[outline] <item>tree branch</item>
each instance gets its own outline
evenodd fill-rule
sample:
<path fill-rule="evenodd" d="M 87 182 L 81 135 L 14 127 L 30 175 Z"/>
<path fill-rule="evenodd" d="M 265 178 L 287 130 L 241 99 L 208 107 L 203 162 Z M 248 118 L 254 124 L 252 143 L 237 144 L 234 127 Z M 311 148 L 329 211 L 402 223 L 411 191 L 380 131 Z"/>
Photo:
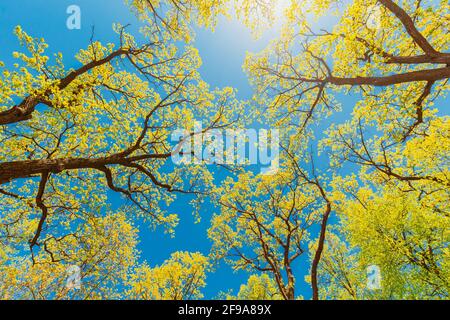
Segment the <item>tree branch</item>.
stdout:
<path fill-rule="evenodd" d="M 322 81 L 331 83 L 337 85 L 363 85 L 382 86 L 386 86 L 404 83 L 422 81 L 428 81 L 426 82 L 441 80 L 445 79 L 450 78 L 450 67 L 445 67 L 436 69 L 415 71 L 405 73 L 386 76 L 378 77 L 366 77 L 344 78 L 336 77 L 332 76 Z"/>
<path fill-rule="evenodd" d="M 435 56 L 439 55 L 439 52 L 435 50 L 424 36 L 419 32 L 415 26 L 413 21 L 409 15 L 399 6 L 391 0 L 377 0 L 396 16 L 401 22 L 410 36 L 411 36 L 415 43 L 429 56 Z"/>
<path fill-rule="evenodd" d="M 31 250 L 36 245 L 42 231 L 43 226 L 48 215 L 48 210 L 47 206 L 43 203 L 43 195 L 45 191 L 46 184 L 48 180 L 50 174 L 49 171 L 46 171 L 42 173 L 41 180 L 39 186 L 38 192 L 36 198 L 36 203 L 38 207 L 42 210 L 42 215 L 40 221 L 39 221 L 37 229 L 34 236 L 30 241 L 30 246 Z"/>
<path fill-rule="evenodd" d="M 36 106 L 40 103 L 46 103 L 51 92 L 51 90 L 47 90 L 44 94 L 35 96 L 29 95 L 21 102 L 10 109 L 2 112 L 0 112 L 0 125 L 5 125 L 19 122 L 31 119 Z M 116 57 L 130 52 L 131 50 L 122 48 L 113 52 L 104 58 L 99 60 L 95 60 L 71 72 L 65 77 L 59 80 L 58 88 L 62 90 L 71 84 L 76 78 L 97 67 L 108 63 Z"/>

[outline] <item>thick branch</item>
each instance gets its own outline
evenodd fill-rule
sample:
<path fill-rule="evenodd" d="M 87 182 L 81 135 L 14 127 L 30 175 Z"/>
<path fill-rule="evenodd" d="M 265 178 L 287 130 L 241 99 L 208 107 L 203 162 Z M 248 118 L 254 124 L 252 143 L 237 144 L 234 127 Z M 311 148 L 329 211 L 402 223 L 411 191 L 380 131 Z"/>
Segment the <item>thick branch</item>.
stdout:
<path fill-rule="evenodd" d="M 286 152 L 296 169 L 295 172 L 305 179 L 308 183 L 315 186 L 318 190 L 323 200 L 325 201 L 326 205 L 325 211 L 322 217 L 320 235 L 319 234 L 318 246 L 315 253 L 312 263 L 311 272 L 311 282 L 313 293 L 313 300 L 319 300 L 319 292 L 317 275 L 318 271 L 318 267 L 320 262 L 323 251 L 326 236 L 328 221 L 332 209 L 331 202 L 328 197 L 325 190 L 319 181 L 315 172 L 315 168 L 313 159 L 311 154 L 312 172 L 314 176 L 314 179 L 309 178 L 307 174 L 303 171 L 298 162 L 292 153 L 286 148 L 280 145 L 282 149 Z"/>
<path fill-rule="evenodd" d="M 50 172 L 46 171 L 42 173 L 42 175 L 41 180 L 39 186 L 38 192 L 36 198 L 36 205 L 41 209 L 42 213 L 40 221 L 39 221 L 37 229 L 34 236 L 32 240 L 30 240 L 30 248 L 32 248 L 36 245 L 42 231 L 43 226 L 48 215 L 48 210 L 47 206 L 43 203 L 43 199 L 42 199 L 44 194 L 46 185 L 49 177 L 49 173 Z"/>
<path fill-rule="evenodd" d="M 107 165 L 118 165 L 116 164 L 128 165 L 136 161 L 151 159 L 161 159 L 168 158 L 172 155 L 170 153 L 166 154 L 151 154 L 126 158 L 115 155 L 107 157 L 95 158 L 76 158 L 54 159 L 30 160 L 10 162 L 0 163 L 0 185 L 19 178 L 25 178 L 44 173 L 45 172 L 58 173 L 65 170 L 88 169 L 96 169 L 101 171 Z"/>
<path fill-rule="evenodd" d="M 448 53 L 441 53 L 437 56 L 420 55 L 414 56 L 394 56 L 388 57 L 386 63 L 391 64 L 424 64 L 428 63 L 433 64 L 450 64 L 450 54 Z"/>
<path fill-rule="evenodd" d="M 28 96 L 21 102 L 10 109 L 2 112 L 0 112 L 0 125 L 5 125 L 19 122 L 31 119 L 31 118 L 36 106 L 40 103 L 45 103 L 45 102 L 52 91 L 48 90 L 42 95 L 32 96 Z M 58 89 L 63 90 L 78 77 L 84 74 L 94 68 L 108 63 L 116 57 L 130 52 L 130 50 L 122 49 L 122 48 L 113 52 L 104 58 L 99 60 L 95 60 L 71 72 L 65 77 L 59 80 Z"/>
<path fill-rule="evenodd" d="M 362 85 L 385 86 L 411 82 L 424 81 L 431 82 L 445 79 L 450 78 L 450 67 L 441 68 L 429 70 L 423 70 L 404 73 L 387 76 L 375 77 L 366 77 L 344 78 L 336 77 L 332 76 L 322 82 L 328 82 L 337 85 Z"/>
<path fill-rule="evenodd" d="M 434 82 L 428 82 L 425 87 L 424 90 L 420 96 L 415 103 L 416 109 L 416 120 L 408 129 L 404 135 L 402 139 L 403 143 L 407 138 L 414 130 L 417 126 L 423 123 L 423 109 L 422 105 L 425 99 L 430 95 Z"/>
<path fill-rule="evenodd" d="M 312 264 L 311 273 L 311 281 L 313 292 L 313 300 L 319 300 L 319 292 L 317 275 L 318 267 L 322 254 L 326 235 L 328 219 L 331 212 L 331 205 L 330 201 L 326 198 L 325 192 L 319 183 L 317 182 L 316 186 L 318 187 L 320 192 L 322 196 L 326 202 L 326 209 L 323 215 L 321 224 L 321 228 L 319 237 L 318 246 L 316 250 Z"/>
<path fill-rule="evenodd" d="M 427 55 L 432 56 L 436 56 L 440 53 L 435 50 L 424 36 L 419 32 L 415 26 L 413 21 L 409 15 L 400 7 L 397 4 L 390 0 L 377 0 L 396 16 L 401 22 L 410 36 L 411 36 L 414 41 Z"/>

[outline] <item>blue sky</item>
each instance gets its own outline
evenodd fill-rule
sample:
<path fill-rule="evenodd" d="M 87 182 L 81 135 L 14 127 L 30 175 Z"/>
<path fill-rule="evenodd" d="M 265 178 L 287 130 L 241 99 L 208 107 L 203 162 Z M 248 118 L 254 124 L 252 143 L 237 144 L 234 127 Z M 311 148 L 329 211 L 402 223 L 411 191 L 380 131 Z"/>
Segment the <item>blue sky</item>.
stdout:
<path fill-rule="evenodd" d="M 117 37 L 112 30 L 112 23 L 131 24 L 131 30 L 137 30 L 140 24 L 122 0 L 26 0 L 14 1 L 0 0 L 0 21 L 1 39 L 0 60 L 8 64 L 12 63 L 11 51 L 19 50 L 19 44 L 13 33 L 14 27 L 20 24 L 27 33 L 39 37 L 44 37 L 49 45 L 49 52 L 63 52 L 66 67 L 79 67 L 73 57 L 80 48 L 86 48 L 91 36 L 91 27 L 95 26 L 95 39 L 104 42 L 115 42 Z M 214 87 L 232 86 L 239 90 L 238 98 L 247 99 L 251 97 L 252 91 L 242 67 L 246 51 L 257 52 L 263 49 L 276 34 L 276 30 L 267 31 L 260 40 L 255 40 L 247 29 L 237 21 L 221 19 L 214 33 L 209 30 L 197 29 L 195 45 L 199 50 L 203 63 L 200 71 L 204 79 Z M 211 244 L 207 238 L 206 231 L 209 226 L 209 220 L 215 208 L 204 207 L 201 213 L 202 221 L 196 224 L 186 197 L 180 197 L 170 210 L 179 214 L 181 220 L 174 239 L 159 230 L 152 231 L 142 225 L 140 236 L 142 256 L 151 266 L 159 264 L 169 257 L 172 252 L 180 250 L 185 251 L 198 251 L 208 254 Z M 215 298 L 220 291 L 231 289 L 237 292 L 241 283 L 245 283 L 248 275 L 243 272 L 235 273 L 227 265 L 222 265 L 217 268 L 216 272 L 208 276 L 206 289 L 204 291 L 206 298 Z M 82 19 L 82 30 L 70 30 L 66 28 L 66 8 L 73 3 L 81 7 Z M 311 295 L 310 287 L 302 280 L 309 267 L 304 257 L 295 265 L 297 276 L 297 293 L 308 299 Z M 334 115 L 332 120 L 339 123 L 348 117 L 355 101 L 355 96 L 338 96 L 344 111 Z M 109 197 L 113 207 L 121 206 L 122 202 L 117 194 L 111 193 Z M 317 128 L 319 133 L 324 129 L 331 120 L 326 120 Z"/>
<path fill-rule="evenodd" d="M 116 42 L 117 36 L 112 30 L 112 23 L 131 24 L 130 31 L 137 31 L 140 23 L 122 0 L 30 0 L 10 1 L 0 0 L 0 30 L 2 31 L 0 55 L 0 60 L 10 65 L 14 62 L 10 53 L 20 49 L 17 39 L 13 34 L 13 30 L 16 25 L 21 25 L 26 32 L 35 37 L 44 37 L 49 46 L 48 53 L 62 52 L 67 69 L 79 67 L 74 57 L 80 48 L 85 48 L 90 41 L 92 26 L 95 31 L 95 39 L 104 42 Z M 203 63 L 200 71 L 203 78 L 213 87 L 231 86 L 238 89 L 238 98 L 249 99 L 252 95 L 252 91 L 242 67 L 246 52 L 259 52 L 277 35 L 276 27 L 268 31 L 256 41 L 247 28 L 235 20 L 228 20 L 224 18 L 219 21 L 214 33 L 209 30 L 197 28 L 195 45 L 199 50 Z M 206 235 L 210 218 L 214 211 L 213 207 L 204 207 L 201 212 L 202 221 L 196 224 L 188 203 L 189 199 L 181 196 L 169 209 L 180 214 L 180 221 L 175 238 L 171 238 L 160 230 L 152 231 L 145 226 L 141 226 L 139 249 L 142 251 L 142 259 L 146 259 L 152 266 L 162 263 L 173 251 L 199 251 L 208 255 L 211 244 Z M 204 290 L 205 298 L 215 298 L 220 291 L 233 289 L 236 294 L 241 284 L 246 282 L 248 275 L 244 272 L 234 273 L 229 266 L 221 264 L 214 273 L 208 276 L 206 289 Z M 310 287 L 303 280 L 304 275 L 308 273 L 309 267 L 305 255 L 296 265 L 298 295 L 302 295 L 306 298 L 310 297 Z M 81 9 L 82 30 L 69 30 L 66 26 L 67 6 L 77 4 Z M 123 203 L 118 194 L 110 192 L 109 197 L 112 207 L 118 207 Z M 352 106 L 351 98 L 346 98 Z"/>
<path fill-rule="evenodd" d="M 95 39 L 104 42 L 116 42 L 117 36 L 112 30 L 112 23 L 131 24 L 131 30 L 138 30 L 140 23 L 121 0 L 78 0 L 74 1 L 58 0 L 30 0 L 10 1 L 0 0 L 0 28 L 2 35 L 1 39 L 0 60 L 11 66 L 13 62 L 11 52 L 21 50 L 17 40 L 12 31 L 16 25 L 21 25 L 26 32 L 35 37 L 44 37 L 49 45 L 48 53 L 62 52 L 67 69 L 79 67 L 74 57 L 80 48 L 85 48 L 89 42 L 93 25 L 95 32 Z M 255 51 L 261 50 L 271 39 L 267 36 L 255 42 L 249 31 L 237 22 L 221 21 L 214 35 L 208 30 L 198 30 L 195 46 L 199 49 L 204 64 L 200 70 L 203 78 L 215 87 L 232 86 L 239 89 L 239 98 L 251 98 L 251 89 L 241 68 L 246 50 Z M 205 235 L 212 212 L 211 208 L 203 208 L 202 213 L 202 222 L 196 224 L 187 198 L 180 197 L 169 210 L 179 213 L 181 219 L 175 238 L 171 238 L 160 230 L 153 231 L 141 225 L 141 243 L 138 248 L 142 251 L 142 258 L 147 260 L 151 266 L 162 263 L 173 251 L 198 251 L 208 254 L 211 244 Z M 247 276 L 244 272 L 234 273 L 226 264 L 218 267 L 215 273 L 210 275 L 207 280 L 208 285 L 204 292 L 206 298 L 213 298 L 221 291 L 232 289 L 237 292 L 241 283 L 246 282 Z M 72 4 L 76 4 L 81 8 L 82 30 L 69 30 L 66 26 L 66 8 Z M 110 193 L 109 198 L 114 208 L 123 204 L 118 194 Z"/>

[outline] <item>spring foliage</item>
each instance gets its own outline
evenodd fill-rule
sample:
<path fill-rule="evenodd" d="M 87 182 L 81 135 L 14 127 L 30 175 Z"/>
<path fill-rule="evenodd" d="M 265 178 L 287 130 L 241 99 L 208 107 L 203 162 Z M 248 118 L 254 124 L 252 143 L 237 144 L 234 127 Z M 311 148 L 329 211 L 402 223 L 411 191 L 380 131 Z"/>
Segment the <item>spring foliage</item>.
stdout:
<path fill-rule="evenodd" d="M 335 0 L 285 1 L 221 0 L 130 0 L 126 2 L 142 21 L 141 35 L 130 35 L 127 26 L 115 25 L 116 38 L 108 44 L 93 40 L 75 54 L 76 68 L 67 68 L 62 54 L 46 55 L 48 44 L 18 26 L 14 31 L 23 50 L 11 53 L 16 62 L 10 66 L 0 63 L 0 299 L 199 299 L 217 263 L 223 260 L 235 270 L 248 271 L 249 278 L 237 293 L 228 292 L 224 298 L 251 299 L 300 299 L 300 282 L 311 283 L 313 299 L 448 299 L 450 287 L 450 224 L 449 179 L 450 119 L 442 108 L 446 103 L 450 74 L 450 6 L 448 1 Z M 205 130 L 248 127 L 256 122 L 281 129 L 279 170 L 269 175 L 256 174 L 244 167 L 231 168 L 224 181 L 216 182 L 213 166 L 195 163 L 175 168 L 170 162 L 173 146 L 169 138 L 175 129 L 194 130 L 194 122 L 200 119 Z M 279 36 L 260 52 L 247 54 L 243 67 L 255 92 L 252 101 L 238 101 L 235 88 L 212 88 L 200 78 L 201 55 L 193 45 L 195 26 L 213 29 L 222 16 L 238 18 L 258 36 L 281 18 Z M 190 197 L 194 215 L 206 200 L 214 211 L 207 234 L 212 243 L 211 252 L 175 252 L 160 265 L 140 258 L 138 226 L 145 224 L 174 236 L 180 216 L 168 208 L 179 197 Z M 67 268 L 73 264 L 81 268 L 82 287 L 77 291 L 66 288 Z M 381 289 L 371 290 L 367 285 L 367 266 L 377 265 L 382 273 Z M 123 198 L 125 205 L 117 210 L 107 205 L 110 193 Z M 354 105 L 341 105 L 343 95 L 351 95 Z M 346 114 L 345 121 L 332 121 L 338 111 Z M 324 133 L 315 129 L 326 121 L 332 120 Z M 284 8 L 279 18 L 276 8 Z"/>

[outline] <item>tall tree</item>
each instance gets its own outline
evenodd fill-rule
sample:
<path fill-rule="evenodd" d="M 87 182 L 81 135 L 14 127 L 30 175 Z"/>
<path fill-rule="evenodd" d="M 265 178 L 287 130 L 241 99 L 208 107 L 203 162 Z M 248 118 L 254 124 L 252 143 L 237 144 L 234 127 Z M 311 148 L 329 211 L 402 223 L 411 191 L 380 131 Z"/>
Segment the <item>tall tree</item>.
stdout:
<path fill-rule="evenodd" d="M 405 194 L 400 198 L 409 200 L 412 207 L 421 207 L 425 201 L 430 204 L 438 200 L 437 210 L 447 207 L 449 184 L 447 146 L 448 117 L 439 116 L 434 104 L 448 92 L 449 58 L 448 2 L 401 1 L 401 5 L 393 1 L 355 1 L 350 2 L 332 1 L 311 1 L 307 4 L 293 0 L 285 13 L 286 20 L 279 39 L 274 40 L 262 53 L 248 55 L 245 65 L 261 105 L 258 115 L 266 117 L 275 125 L 286 127 L 299 139 L 313 131 L 313 124 L 341 109 L 339 101 L 344 95 L 352 95 L 355 105 L 349 120 L 342 124 L 332 124 L 326 132 L 326 138 L 319 142 L 322 150 L 328 154 L 338 180 L 342 178 L 341 168 L 360 172 L 347 178 L 355 184 L 361 183 L 361 191 L 371 188 L 377 190 L 377 196 L 395 195 L 398 188 Z M 348 235 L 352 214 L 347 203 L 341 205 L 338 216 L 347 222 L 341 225 L 339 233 Z M 322 22 L 312 21 L 311 16 L 320 17 L 335 14 L 332 21 Z M 445 252 L 441 252 L 437 268 L 444 268 Z M 444 214 L 434 211 L 435 219 L 448 221 Z M 364 243 L 352 243 L 352 249 L 360 250 Z M 408 230 L 414 237 L 419 237 L 419 230 Z M 413 239 L 406 237 L 411 246 L 415 246 Z M 378 250 L 388 250 L 378 243 Z M 444 237 L 438 242 L 447 243 L 448 239 Z M 346 196 L 353 198 L 357 191 Z M 412 214 L 416 218 L 421 215 L 417 212 Z"/>
<path fill-rule="evenodd" d="M 255 175 L 251 173 L 244 173 L 238 176 L 237 182 L 230 178 L 216 191 L 219 195 L 217 199 L 221 212 L 212 218 L 212 226 L 209 231 L 209 236 L 213 242 L 213 257 L 218 258 L 223 258 L 231 264 L 235 270 L 241 269 L 269 274 L 274 280 L 283 299 L 295 299 L 295 288 L 296 276 L 293 269 L 294 262 L 308 249 L 311 240 L 310 229 L 315 224 L 319 224 L 321 228 L 318 247 L 312 265 L 311 274 L 314 296 L 318 295 L 317 280 L 317 268 L 323 248 L 328 218 L 331 212 L 331 204 L 328 198 L 322 182 L 313 169 L 312 178 L 299 166 L 297 160 L 286 148 L 287 154 L 279 170 L 272 175 Z"/>
<path fill-rule="evenodd" d="M 137 268 L 129 280 L 128 285 L 132 288 L 125 293 L 127 298 L 135 299 L 156 300 L 182 300 L 199 299 L 203 297 L 200 291 L 205 285 L 206 272 L 209 270 L 208 258 L 199 253 L 176 252 L 171 255 L 170 259 L 166 260 L 162 265 L 151 268 L 147 265 L 143 265 Z"/>
<path fill-rule="evenodd" d="M 139 218 L 153 226 L 161 225 L 170 233 L 178 222 L 177 215 L 166 212 L 164 206 L 174 201 L 177 194 L 190 193 L 199 199 L 207 194 L 212 182 L 211 176 L 203 165 L 191 165 L 186 168 L 174 167 L 171 161 L 172 154 L 180 152 L 181 145 L 197 135 L 215 128 L 224 128 L 236 120 L 235 111 L 228 107 L 236 102 L 233 89 L 213 90 L 201 80 L 197 70 L 201 63 L 197 50 L 190 46 L 178 46 L 170 35 L 155 23 L 146 25 L 142 30 L 143 43 L 139 43 L 123 26 L 116 25 L 117 43 L 102 44 L 94 40 L 76 55 L 77 68 L 67 69 L 59 52 L 52 58 L 44 54 L 47 46 L 43 39 L 34 38 L 18 27 L 14 31 L 26 51 L 12 53 L 18 62 L 7 68 L 3 63 L 0 81 L 0 149 L 0 194 L 2 205 L 0 240 L 8 257 L 2 265 L 2 271 L 10 271 L 10 261 L 14 261 L 16 270 L 27 268 L 38 271 L 44 264 L 53 263 L 61 270 L 63 264 L 79 263 L 83 273 L 89 274 L 89 265 L 83 263 L 82 257 L 74 257 L 85 243 L 98 239 L 91 247 L 102 244 L 101 234 L 95 235 L 83 228 L 99 219 L 105 219 L 112 214 L 108 206 L 108 189 L 123 197 L 127 205 L 124 226 Z M 131 264 L 131 256 L 124 266 L 111 256 L 109 264 L 117 264 L 118 282 Z M 178 129 L 186 130 L 191 133 L 180 141 L 171 142 L 171 134 Z M 16 253 L 29 251 L 31 259 L 31 268 L 26 260 L 17 258 Z M 203 121 L 202 132 L 194 132 L 194 119 Z M 137 259 L 137 252 L 130 243 L 130 253 Z M 86 249 L 86 255 L 99 255 L 91 250 Z M 129 237 L 138 237 L 127 227 Z M 120 234 L 116 228 L 112 239 Z M 64 297 L 55 291 L 53 297 Z M 50 297 L 47 293 L 35 297 Z M 105 247 L 101 251 L 112 250 L 116 249 Z"/>
<path fill-rule="evenodd" d="M 208 195 L 218 207 L 208 234 L 213 242 L 212 258 L 227 260 L 234 268 L 256 272 L 241 289 L 237 298 L 267 297 L 293 299 L 299 296 L 296 287 L 299 277 L 292 266 L 309 252 L 313 299 L 448 298 L 449 280 L 449 120 L 436 105 L 448 94 L 450 71 L 448 1 L 336 0 L 290 1 L 283 14 L 281 35 L 259 54 L 248 54 L 244 66 L 255 89 L 253 113 L 243 109 L 232 88 L 212 89 L 199 77 L 200 56 L 192 45 L 195 24 L 213 29 L 219 17 L 235 15 L 257 33 L 261 26 L 274 25 L 277 1 L 128 0 L 129 5 L 144 22 L 139 42 L 124 26 L 116 25 L 117 41 L 106 45 L 94 40 L 76 55 L 76 68 L 65 68 L 62 55 L 46 56 L 46 41 L 30 36 L 17 26 L 15 33 L 26 51 L 12 53 L 18 62 L 9 67 L 0 62 L 0 196 L 3 206 L 0 219 L 0 295 L 7 298 L 112 298 L 175 299 L 200 298 L 206 272 L 211 271 L 208 259 L 198 253 L 176 252 L 160 266 L 152 267 L 138 261 L 136 219 L 172 232 L 179 218 L 165 209 L 180 194 L 191 193 L 199 204 Z M 252 117 L 246 124 L 256 121 L 282 128 L 280 170 L 266 176 L 244 171 L 214 188 L 212 175 L 203 164 L 190 164 L 178 169 L 171 164 L 171 154 L 184 152 L 183 144 L 208 130 L 241 124 L 243 111 Z M 345 95 L 352 96 L 353 109 L 347 120 L 329 125 L 321 141 L 313 124 L 341 109 L 340 100 Z M 68 265 L 80 266 L 84 287 L 77 292 L 68 291 L 64 283 Z M 365 284 L 367 266 L 376 264 L 382 272 L 382 289 L 370 290 Z M 318 143 L 317 149 L 329 156 L 315 169 L 306 145 Z M 114 192 L 127 200 L 127 207 L 114 211 L 106 204 Z M 191 132 L 172 145 L 169 140 L 176 128 Z M 202 132 L 195 132 L 195 119 L 204 121 Z M 329 17 L 325 23 L 312 21 L 311 17 Z M 337 218 L 329 233 L 331 214 Z"/>

